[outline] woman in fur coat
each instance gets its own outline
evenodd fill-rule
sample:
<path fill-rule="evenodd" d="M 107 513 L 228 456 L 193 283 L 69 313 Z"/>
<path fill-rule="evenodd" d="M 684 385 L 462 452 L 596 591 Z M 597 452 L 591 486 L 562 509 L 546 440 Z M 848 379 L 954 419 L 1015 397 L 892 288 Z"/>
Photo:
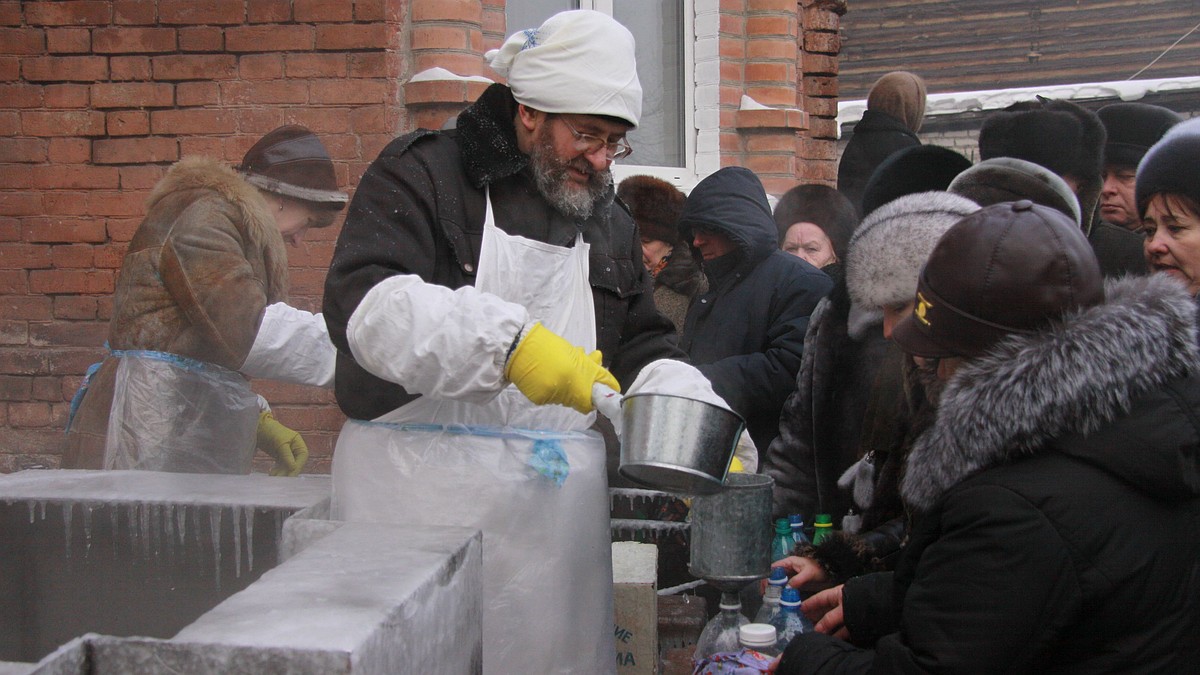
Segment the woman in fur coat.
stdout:
<path fill-rule="evenodd" d="M 1083 232 L 1058 211 L 1021 201 L 993 205 L 963 219 L 942 237 L 921 274 L 913 312 L 898 324 L 892 337 L 908 352 L 930 363 L 945 383 L 934 424 L 915 441 L 902 482 L 902 494 L 914 525 L 895 572 L 863 576 L 808 598 L 803 607 L 818 631 L 792 640 L 778 665 L 777 673 L 939 672 L 972 673 L 1190 672 L 1200 657 L 1200 425 L 1200 362 L 1194 301 L 1184 285 L 1166 275 L 1105 281 Z"/>
<path fill-rule="evenodd" d="M 304 127 L 288 126 L 271 131 L 250 149 L 238 170 L 209 158 L 187 157 L 170 168 L 151 193 L 146 215 L 129 244 L 116 288 L 108 341 L 110 353 L 88 379 L 69 427 L 62 468 L 132 468 L 211 473 L 245 473 L 256 444 L 274 453 L 281 473 L 297 474 L 307 453 L 296 435 L 262 412 L 242 373 L 270 375 L 273 350 L 302 362 L 309 350 L 296 350 L 296 338 L 324 346 L 315 352 L 333 354 L 322 320 L 281 304 L 287 295 L 288 273 L 285 242 L 299 242 L 307 228 L 329 226 L 348 199 L 338 190 L 333 166 L 320 140 Z M 331 371 L 332 359 L 313 357 L 329 364 L 312 370 Z M 276 346 L 262 346 L 267 332 Z"/>

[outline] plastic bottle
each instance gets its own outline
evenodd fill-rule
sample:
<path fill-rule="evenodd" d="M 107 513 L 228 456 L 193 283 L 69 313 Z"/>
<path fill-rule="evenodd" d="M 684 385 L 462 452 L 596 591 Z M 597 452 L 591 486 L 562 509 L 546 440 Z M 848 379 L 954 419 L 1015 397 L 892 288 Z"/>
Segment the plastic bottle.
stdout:
<path fill-rule="evenodd" d="M 812 542 L 814 546 L 818 546 L 832 530 L 832 518 L 830 514 L 817 514 L 814 521 L 814 532 Z"/>
<path fill-rule="evenodd" d="M 781 653 L 795 635 L 812 631 L 812 625 L 799 611 L 801 603 L 800 594 L 795 588 L 788 587 L 783 589 L 780 612 L 771 623 L 776 628 L 778 636 L 778 647 Z"/>
<path fill-rule="evenodd" d="M 771 619 L 780 611 L 780 603 L 783 589 L 787 584 L 787 578 L 786 571 L 781 567 L 774 567 L 772 571 L 762 598 L 762 604 L 754 618 L 754 623 L 770 623 Z"/>
<path fill-rule="evenodd" d="M 791 529 L 794 542 L 794 546 L 811 543 L 804 531 L 804 523 L 802 514 L 793 514 L 789 516 L 789 522 Z"/>
<path fill-rule="evenodd" d="M 788 519 L 784 518 L 780 518 L 775 521 L 775 533 L 772 539 L 771 561 L 775 561 L 780 560 L 791 555 L 795 545 L 790 525 Z"/>
<path fill-rule="evenodd" d="M 739 628 L 750 621 L 741 612 L 741 603 L 737 593 L 723 592 L 720 601 L 720 611 L 705 626 L 698 640 L 693 659 L 698 663 L 719 652 L 736 652 L 740 649 Z"/>
<path fill-rule="evenodd" d="M 778 656 L 782 653 L 778 647 L 777 631 L 775 627 L 765 623 L 754 622 L 742 625 L 739 630 L 739 640 L 742 648 L 756 652 L 761 655 L 772 658 Z"/>

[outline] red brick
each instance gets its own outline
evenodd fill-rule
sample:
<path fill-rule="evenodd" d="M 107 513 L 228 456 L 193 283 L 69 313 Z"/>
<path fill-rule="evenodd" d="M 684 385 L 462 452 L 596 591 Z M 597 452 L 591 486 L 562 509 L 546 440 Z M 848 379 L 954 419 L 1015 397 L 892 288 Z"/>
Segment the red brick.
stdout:
<path fill-rule="evenodd" d="M 22 62 L 22 73 L 27 81 L 67 81 L 90 82 L 108 79 L 108 59 L 101 56 L 47 56 L 27 59 Z"/>
<path fill-rule="evenodd" d="M 129 190 L 133 189 L 142 190 L 147 190 L 155 186 L 165 172 L 165 168 L 158 166 L 146 166 L 142 167 L 127 166 L 119 168 L 119 185 L 121 189 Z"/>
<path fill-rule="evenodd" d="M 83 138 L 60 137 L 50 139 L 49 146 L 49 161 L 54 164 L 82 164 L 91 161 L 91 140 Z"/>
<path fill-rule="evenodd" d="M 224 50 L 224 33 L 221 28 L 209 26 L 190 26 L 179 28 L 179 47 L 181 51 L 211 52 Z"/>
<path fill-rule="evenodd" d="M 192 81 L 190 82 L 181 82 L 175 85 L 175 91 L 176 105 L 183 107 L 197 107 L 217 104 L 219 100 L 219 85 L 214 82 Z"/>
<path fill-rule="evenodd" d="M 43 198 L 45 215 L 53 216 L 58 215 L 68 215 L 77 216 L 89 214 L 88 203 L 88 191 L 77 192 L 53 191 L 45 194 Z"/>
<path fill-rule="evenodd" d="M 131 190 L 122 190 L 120 191 L 93 191 L 89 196 L 90 209 L 93 214 L 103 216 L 137 217 L 143 215 L 145 210 L 145 195 Z M 150 137 L 147 141 L 158 140 Z M 175 143 L 174 139 L 164 139 Z"/>
<path fill-rule="evenodd" d="M 326 0 L 294 0 L 294 13 L 296 22 L 344 22 L 353 20 L 353 6 L 351 2 L 330 2 Z"/>
<path fill-rule="evenodd" d="M 93 31 L 92 40 L 94 51 L 102 54 L 157 53 L 176 51 L 176 30 L 171 28 L 147 27 L 143 28 L 127 27 L 99 28 Z"/>
<path fill-rule="evenodd" d="M 739 61 L 745 58 L 746 52 L 746 40 L 739 38 L 735 39 L 731 39 L 727 37 L 721 37 L 718 43 L 720 58 L 727 60 L 735 60 Z"/>
<path fill-rule="evenodd" d="M 415 23 L 425 21 L 460 21 L 478 24 L 482 22 L 482 4 L 476 0 L 413 0 L 410 12 L 411 20 Z"/>
<path fill-rule="evenodd" d="M 25 243 L 5 243 L 0 245 L 0 269 L 34 269 L 51 267 L 51 246 Z"/>
<path fill-rule="evenodd" d="M 838 95 L 838 79 L 835 77 L 804 77 L 803 82 L 804 93 L 806 96 L 835 97 Z"/>
<path fill-rule="evenodd" d="M 803 52 L 801 59 L 801 64 L 804 76 L 813 75 L 837 75 L 839 71 L 838 59 L 836 55 Z"/>
<path fill-rule="evenodd" d="M 390 46 L 392 36 L 396 34 L 393 28 L 386 24 L 327 25 L 316 26 L 316 48 L 323 50 L 342 50 L 384 48 Z"/>
<path fill-rule="evenodd" d="M 441 67 L 456 74 L 464 76 L 481 75 L 483 70 L 483 60 L 476 54 L 445 52 L 420 52 L 413 55 L 412 64 L 416 73 L 434 67 Z"/>
<path fill-rule="evenodd" d="M 114 289 L 115 273 L 111 270 L 31 270 L 29 274 L 29 283 L 30 291 L 36 293 L 44 293 L 52 295 L 78 293 L 111 293 Z"/>
<path fill-rule="evenodd" d="M 14 270 L 12 271 L 0 271 L 0 295 L 7 294 L 26 294 L 29 292 L 27 280 L 27 272 L 23 270 Z M 8 372 L 1 369 L 0 372 Z"/>
<path fill-rule="evenodd" d="M 149 113 L 143 110 L 122 110 L 108 113 L 106 117 L 106 130 L 109 136 L 143 136 L 149 134 Z"/>
<path fill-rule="evenodd" d="M 45 320 L 51 318 L 53 299 L 43 295 L 29 295 L 25 296 L 7 295 L 0 299 L 0 315 L 13 320 Z"/>
<path fill-rule="evenodd" d="M 806 32 L 804 39 L 804 50 L 811 52 L 815 52 L 831 54 L 837 54 L 840 49 L 840 37 L 838 33 L 822 33 Z"/>
<path fill-rule="evenodd" d="M 33 400 L 44 401 L 62 402 L 64 399 L 63 395 L 62 378 L 56 377 L 39 377 L 33 379 L 33 385 L 32 396 Z"/>
<path fill-rule="evenodd" d="M 347 73 L 346 54 L 321 54 L 309 53 L 307 54 L 286 54 L 285 59 L 286 76 L 294 78 L 335 77 L 344 77 Z"/>
<path fill-rule="evenodd" d="M 74 245 L 56 246 L 51 247 L 51 256 L 54 268 L 92 268 L 94 259 L 93 247 L 89 245 L 78 244 Z"/>
<path fill-rule="evenodd" d="M 222 158 L 226 157 L 223 139 L 214 137 L 207 137 L 187 136 L 180 138 L 180 149 L 181 157 L 184 157 L 196 155 L 217 158 Z"/>
<path fill-rule="evenodd" d="M 396 129 L 395 120 L 389 119 L 387 106 L 375 106 L 355 107 L 349 115 L 351 129 L 357 133 L 372 133 L 389 132 Z"/>
<path fill-rule="evenodd" d="M 7 26 L 14 26 L 21 25 L 22 21 L 21 3 L 17 0 L 0 0 L 0 25 Z"/>
<path fill-rule="evenodd" d="M 127 244 L 119 243 L 113 243 L 108 245 L 94 247 L 94 264 L 97 269 L 119 269 L 122 265 L 123 259 L 128 247 Z"/>
<path fill-rule="evenodd" d="M 157 0 L 113 0 L 114 23 L 120 25 L 154 25 L 157 21 L 156 10 Z"/>
<path fill-rule="evenodd" d="M 257 140 L 257 136 L 262 135 L 284 124 L 284 118 L 283 111 L 278 107 L 263 108 L 259 107 L 249 107 L 236 110 L 238 129 L 245 134 L 252 134 L 256 136 L 243 138 L 244 146 L 236 148 L 235 154 L 241 156 Z M 302 111 L 311 109 L 306 106 L 287 106 L 285 110 L 289 111 L 289 123 L 291 123 L 290 115 L 291 111 Z"/>
<path fill-rule="evenodd" d="M 227 110 L 174 110 L 152 111 L 151 116 L 151 133 L 167 135 L 210 134 L 228 134 L 236 131 L 233 113 Z"/>
<path fill-rule="evenodd" d="M 307 107 L 290 109 L 284 121 L 289 124 L 299 124 L 322 136 L 322 141 L 327 142 L 326 134 L 341 134 L 352 131 L 350 122 L 355 108 L 346 108 Z"/>
<path fill-rule="evenodd" d="M 33 192 L 19 192 L 7 191 L 0 193 L 0 213 L 4 213 L 9 216 L 38 216 L 43 214 L 42 194 Z"/>
<path fill-rule="evenodd" d="M 794 156 L 790 154 L 782 155 L 759 155 L 749 154 L 744 157 L 743 166 L 761 175 L 774 174 L 792 174 Z"/>
<path fill-rule="evenodd" d="M 160 22 L 164 24 L 180 24 L 184 25 L 205 24 L 232 25 L 241 24 L 245 18 L 243 0 L 159 0 L 158 13 Z"/>
<path fill-rule="evenodd" d="M 763 153 L 795 153 L 797 142 L 795 132 L 787 133 L 780 133 L 772 130 L 766 133 L 744 133 L 744 147 L 746 152 Z"/>
<path fill-rule="evenodd" d="M 53 298 L 46 298 L 47 301 L 53 301 L 52 309 L 54 318 L 74 320 L 87 320 L 97 318 L 97 298 L 86 296 L 58 296 Z"/>
<path fill-rule="evenodd" d="M 835 32 L 839 30 L 840 26 L 840 16 L 836 13 L 824 8 L 821 3 L 817 3 L 803 9 L 803 21 L 806 31 L 826 31 Z"/>
<path fill-rule="evenodd" d="M 104 134 L 104 113 L 97 111 L 71 111 L 51 112 L 27 111 L 21 113 L 22 132 L 26 135 L 42 137 L 61 136 L 99 136 Z"/>
<path fill-rule="evenodd" d="M 463 27 L 451 26 L 440 26 L 432 25 L 413 31 L 410 37 L 410 48 L 416 50 L 422 49 L 445 50 L 463 50 L 468 48 L 470 44 L 467 30 Z"/>
<path fill-rule="evenodd" d="M 174 138 L 154 137 L 140 137 L 138 138 L 104 139 L 96 140 L 93 145 L 93 161 L 97 164 L 127 164 L 165 162 L 173 162 L 179 159 L 178 143 Z M 96 211 L 104 215 L 129 215 L 127 213 Z"/>
<path fill-rule="evenodd" d="M 0 84 L 0 106 L 8 108 L 37 108 L 44 107 L 44 86 L 27 84 Z"/>
<path fill-rule="evenodd" d="M 746 10 L 750 12 L 768 12 L 787 13 L 794 14 L 797 10 L 797 0 L 746 0 Z"/>
<path fill-rule="evenodd" d="M 772 35 L 795 36 L 797 29 L 797 22 L 795 17 L 779 16 L 749 16 L 745 22 L 745 31 L 748 36 L 763 36 Z"/>
<path fill-rule="evenodd" d="M 238 68 L 240 78 L 247 80 L 265 80 L 283 78 L 283 54 L 249 54 L 239 57 Z"/>
<path fill-rule="evenodd" d="M 360 80 L 311 80 L 310 85 L 310 101 L 315 104 L 376 104 L 389 102 L 388 94 L 388 84 L 382 81 Z"/>
<path fill-rule="evenodd" d="M 21 241 L 20 219 L 11 217 L 0 217 L 0 242 L 11 241 Z"/>
<path fill-rule="evenodd" d="M 745 64 L 745 81 L 789 82 L 788 88 L 794 93 L 794 87 L 791 83 L 796 82 L 795 63 L 756 63 L 752 62 Z"/>
<path fill-rule="evenodd" d="M 55 28 L 46 30 L 46 51 L 52 54 L 69 53 L 81 54 L 91 52 L 91 31 L 85 28 Z M 4 37 L 0 37 L 1 42 Z"/>
<path fill-rule="evenodd" d="M 0 81 L 14 81 L 19 79 L 20 69 L 20 60 L 16 57 L 0 56 Z"/>
<path fill-rule="evenodd" d="M 107 238 L 115 242 L 130 242 L 140 223 L 141 219 L 109 219 L 105 222 Z"/>
<path fill-rule="evenodd" d="M 247 0 L 247 15 L 249 23 L 277 23 L 291 20 L 292 0 Z"/>
<path fill-rule="evenodd" d="M 293 25 L 275 25 L 271 26 L 239 26 L 228 29 L 225 36 L 226 49 L 231 52 L 269 52 L 304 51 L 313 49 L 313 30 L 311 26 Z"/>
<path fill-rule="evenodd" d="M 5 54 L 22 55 L 41 54 L 46 48 L 47 39 L 43 30 L 26 28 L 0 28 L 0 53 Z"/>
<path fill-rule="evenodd" d="M 355 53 L 349 55 L 349 73 L 352 78 L 372 78 L 381 77 L 394 79 L 399 78 L 401 58 L 393 53 L 375 52 L 377 53 Z"/>
<path fill-rule="evenodd" d="M 142 56 L 118 56 L 110 58 L 111 79 L 116 81 L 133 80 L 151 80 L 151 66 L 150 57 Z"/>
<path fill-rule="evenodd" d="M 236 76 L 236 57 L 228 54 L 214 54 L 210 55 L 175 55 L 151 57 L 153 76 L 155 80 L 197 80 L 230 79 Z"/>
<path fill-rule="evenodd" d="M 169 107 L 174 105 L 174 87 L 169 83 L 133 82 L 131 83 L 99 83 L 91 86 L 91 95 L 92 105 L 97 108 L 126 108 Z"/>
<path fill-rule="evenodd" d="M 47 108 L 73 109 L 80 109 L 87 108 L 89 104 L 89 86 L 81 84 L 52 84 L 46 86 L 44 94 L 44 103 Z"/>
<path fill-rule="evenodd" d="M 21 163 L 38 163 L 45 162 L 47 158 L 47 143 L 44 139 L 30 138 L 8 138 L 0 137 L 0 162 L 6 163 L 10 162 Z M 0 199 L 4 196 L 0 191 Z"/>
<path fill-rule="evenodd" d="M 24 2 L 25 21 L 30 25 L 105 25 L 111 22 L 111 2 L 99 0 L 68 0 L 49 2 Z"/>
<path fill-rule="evenodd" d="M 754 39 L 746 42 L 746 57 L 755 60 L 784 60 L 794 62 L 798 57 L 799 49 L 794 39 Z"/>
<path fill-rule="evenodd" d="M 222 101 L 227 105 L 240 105 L 256 103 L 307 103 L 309 98 L 308 85 L 305 81 L 295 80 L 277 80 L 275 81 L 237 81 L 222 83 L 220 87 Z"/>
<path fill-rule="evenodd" d="M 10 402 L 8 406 L 8 424 L 16 428 L 32 428 L 49 426 L 52 420 L 50 404 L 44 403 L 32 403 Z"/>
<path fill-rule="evenodd" d="M 100 342 L 93 347 L 86 349 L 69 349 L 49 350 L 47 361 L 50 372 L 59 375 L 83 374 L 90 366 L 104 358 L 104 352 Z M 106 299 L 99 299 L 98 302 L 102 307 Z"/>
<path fill-rule="evenodd" d="M 45 219 L 27 221 L 23 229 L 23 235 L 26 241 L 37 243 L 100 243 L 106 240 L 105 224 L 101 219 L 89 218 L 70 219 L 66 218 L 47 218 Z"/>
<path fill-rule="evenodd" d="M 748 30 L 746 26 L 746 21 L 741 15 L 721 14 L 719 20 L 718 30 L 721 35 L 743 36 L 747 35 Z"/>
<path fill-rule="evenodd" d="M 4 375 L 0 377 L 0 400 L 7 401 L 29 401 L 32 397 L 32 386 L 33 378 L 29 377 L 9 375 Z"/>

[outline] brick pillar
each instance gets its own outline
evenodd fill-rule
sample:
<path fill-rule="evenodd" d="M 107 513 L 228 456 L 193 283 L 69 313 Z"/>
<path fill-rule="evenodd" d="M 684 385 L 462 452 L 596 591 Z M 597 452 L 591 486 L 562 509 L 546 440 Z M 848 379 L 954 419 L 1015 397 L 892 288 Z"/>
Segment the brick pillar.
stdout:
<path fill-rule="evenodd" d="M 801 13 L 800 66 L 801 77 L 797 82 L 797 92 L 800 98 L 800 105 L 809 115 L 809 127 L 799 140 L 797 148 L 797 178 L 802 182 L 836 185 L 837 169 L 837 127 L 839 34 L 840 18 L 848 10 L 845 0 L 800 0 Z"/>
<path fill-rule="evenodd" d="M 487 10 L 479 0 L 412 0 L 411 14 L 410 49 L 412 65 L 407 77 L 440 67 L 457 76 L 495 76 L 486 72 L 483 59 L 484 45 L 483 21 L 486 13 L 490 27 L 494 32 L 498 8 L 501 37 L 503 32 L 503 4 L 489 3 Z M 409 127 L 438 128 L 448 118 L 476 99 L 488 85 L 484 82 L 449 79 L 408 82 L 404 88 Z"/>

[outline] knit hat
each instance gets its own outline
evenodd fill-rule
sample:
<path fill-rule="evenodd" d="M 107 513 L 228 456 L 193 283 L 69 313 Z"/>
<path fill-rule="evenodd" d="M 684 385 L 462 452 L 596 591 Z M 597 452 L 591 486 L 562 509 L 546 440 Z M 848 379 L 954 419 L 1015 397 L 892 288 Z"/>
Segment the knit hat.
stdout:
<path fill-rule="evenodd" d="M 953 179 L 960 173 L 971 166 L 971 161 L 958 152 L 936 145 L 921 145 L 903 149 L 888 156 L 873 172 L 864 189 L 862 201 L 862 212 L 865 217 L 884 204 L 904 195 L 930 191 L 944 191 Z"/>
<path fill-rule="evenodd" d="M 846 278 L 851 300 L 860 307 L 882 307 L 910 302 L 913 298 L 920 270 L 942 234 L 963 217 L 979 209 L 975 203 L 963 197 L 945 192 L 925 192 L 900 197 L 882 206 L 871 214 L 860 224 L 851 240 L 847 263 Z"/>
<path fill-rule="evenodd" d="M 617 189 L 617 195 L 629 208 L 642 236 L 676 245 L 681 242 L 677 226 L 685 201 L 685 195 L 671 183 L 655 177 L 646 175 L 634 175 L 621 181 Z"/>
<path fill-rule="evenodd" d="M 1083 232 L 1058 210 L 1022 200 L 990 205 L 962 219 L 943 235 L 920 274 L 914 311 L 898 323 L 891 336 L 908 353 L 928 358 L 980 356 L 1009 334 L 1031 334 L 1043 329 L 1070 311 L 1104 302 L 1104 283 L 1096 257 Z"/>
<path fill-rule="evenodd" d="M 1173 126 L 1184 120 L 1181 115 L 1161 106 L 1132 102 L 1122 102 L 1103 106 L 1096 113 L 1104 125 L 1107 136 L 1104 155 L 1104 164 L 1109 165 L 1136 167 L 1148 150 Z"/>
<path fill-rule="evenodd" d="M 1073 219 L 1077 225 L 1081 222 L 1079 202 L 1067 182 L 1048 169 L 1035 163 L 1011 157 L 997 157 L 983 161 L 964 171 L 951 182 L 947 191 L 964 196 L 982 206 L 1025 199 L 1059 210 Z"/>
<path fill-rule="evenodd" d="M 570 10 L 553 15 L 538 28 L 519 31 L 508 38 L 499 50 L 491 50 L 486 55 L 492 69 L 505 78 L 517 102 L 545 112 L 602 115 L 619 118 L 637 126 L 642 108 L 642 90 L 635 65 L 635 42 L 631 32 L 608 15 L 592 10 Z"/>
<path fill-rule="evenodd" d="M 1150 148 L 1138 167 L 1135 193 L 1139 216 L 1144 218 L 1149 201 L 1154 195 L 1166 193 L 1182 195 L 1200 206 L 1200 173 L 1196 168 L 1200 160 L 1200 117 L 1180 123 L 1169 130 L 1164 137 Z"/>
<path fill-rule="evenodd" d="M 264 190 L 306 201 L 343 206 L 349 199 L 347 194 L 338 190 L 334 167 L 324 146 L 314 134 L 303 126 L 287 125 L 276 129 L 265 135 L 248 150 L 238 170 L 243 174 L 246 181 Z"/>
<path fill-rule="evenodd" d="M 884 113 L 900 121 L 915 134 L 920 128 L 925 114 L 926 100 L 926 85 L 920 77 L 912 73 L 904 71 L 894 71 L 881 76 L 873 85 L 868 94 L 867 101 L 867 109 Z"/>

